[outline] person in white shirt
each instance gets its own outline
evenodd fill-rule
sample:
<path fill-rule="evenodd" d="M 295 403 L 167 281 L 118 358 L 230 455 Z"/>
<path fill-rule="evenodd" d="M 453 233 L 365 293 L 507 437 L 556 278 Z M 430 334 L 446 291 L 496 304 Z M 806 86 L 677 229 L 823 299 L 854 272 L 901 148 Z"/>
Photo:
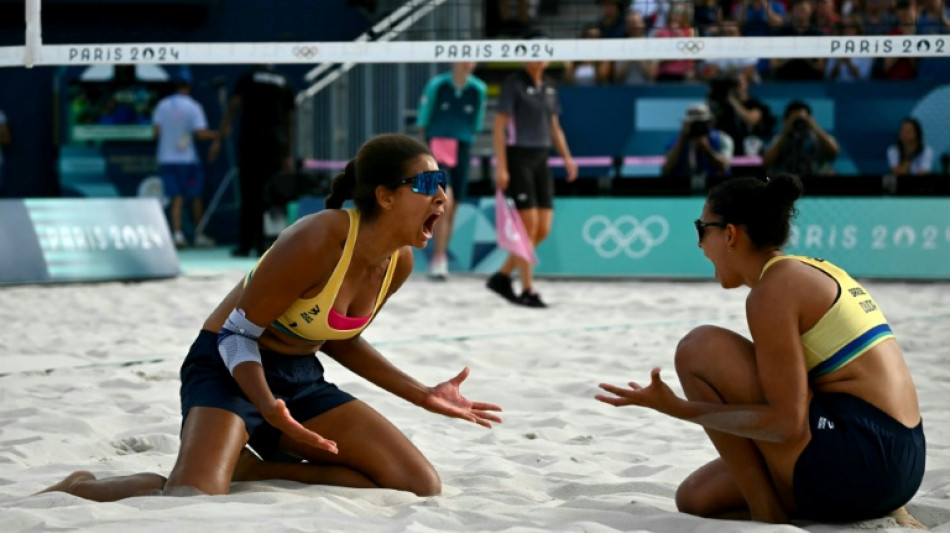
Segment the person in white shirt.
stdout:
<path fill-rule="evenodd" d="M 899 175 L 915 175 L 932 173 L 933 164 L 933 150 L 924 143 L 923 133 L 919 121 L 913 118 L 905 118 L 902 122 L 898 132 L 896 144 L 890 146 L 887 151 L 888 163 L 892 173 Z"/>
<path fill-rule="evenodd" d="M 212 140 L 217 138 L 217 132 L 209 129 L 203 108 L 191 95 L 191 76 L 183 70 L 175 79 L 176 91 L 159 102 L 153 114 L 153 124 L 157 141 L 157 159 L 165 196 L 170 197 L 169 219 L 176 247 L 181 248 L 188 246 L 182 229 L 183 207 L 186 198 L 190 200 L 192 221 L 197 226 L 203 215 L 203 204 L 201 198 L 204 181 L 204 174 L 195 145 L 195 139 Z M 214 247 L 214 241 L 197 228 L 193 245 L 201 247 Z"/>

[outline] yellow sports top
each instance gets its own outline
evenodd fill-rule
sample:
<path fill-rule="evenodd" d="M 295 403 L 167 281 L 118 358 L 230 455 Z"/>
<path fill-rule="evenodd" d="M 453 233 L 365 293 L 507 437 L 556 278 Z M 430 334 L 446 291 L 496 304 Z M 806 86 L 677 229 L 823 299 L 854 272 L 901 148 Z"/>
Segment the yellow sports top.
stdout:
<path fill-rule="evenodd" d="M 336 311 L 333 306 L 351 260 L 359 229 L 359 212 L 354 209 L 346 209 L 349 216 L 349 230 L 342 254 L 331 276 L 319 294 L 312 298 L 297 300 L 271 324 L 284 333 L 304 340 L 315 341 L 348 339 L 356 336 L 362 332 L 383 303 L 391 282 L 398 260 L 398 250 L 392 254 L 388 268 L 380 288 L 372 314 L 362 317 L 347 317 Z M 245 286 L 249 282 L 261 260 L 245 277 Z"/>
<path fill-rule="evenodd" d="M 838 286 L 838 294 L 833 305 L 810 330 L 801 335 L 808 372 L 812 379 L 843 367 L 881 342 L 894 336 L 883 314 L 866 290 L 843 270 L 827 261 L 801 256 L 783 255 L 770 259 L 763 268 L 762 275 L 772 265 L 781 260 L 793 259 L 817 268 L 835 280 Z"/>

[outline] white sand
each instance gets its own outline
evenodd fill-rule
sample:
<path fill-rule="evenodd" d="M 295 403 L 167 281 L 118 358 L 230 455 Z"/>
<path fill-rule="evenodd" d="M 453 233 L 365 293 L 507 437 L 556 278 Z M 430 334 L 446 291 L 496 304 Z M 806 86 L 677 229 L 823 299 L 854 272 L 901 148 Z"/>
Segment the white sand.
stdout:
<path fill-rule="evenodd" d="M 700 519 L 676 512 L 672 496 L 680 480 L 716 454 L 699 427 L 638 408 L 614 408 L 593 400 L 597 382 L 646 381 L 650 368 L 658 365 L 678 391 L 671 359 L 676 341 L 694 325 L 712 323 L 747 332 L 742 312 L 745 290 L 723 291 L 715 283 L 542 281 L 539 285 L 552 308 L 541 311 L 510 306 L 483 288 L 483 277 L 457 277 L 445 285 L 412 278 L 364 335 L 396 364 L 429 385 L 444 381 L 469 364 L 473 372 L 461 390 L 470 398 L 502 405 L 505 422 L 492 430 L 426 412 L 381 391 L 324 357 L 328 378 L 387 415 L 430 459 L 443 477 L 444 494 L 426 499 L 390 490 L 359 490 L 278 482 L 236 483 L 229 496 L 176 498 L 142 497 L 102 505 L 61 493 L 28 496 L 79 468 L 104 476 L 150 471 L 167 474 L 176 458 L 179 426 L 178 367 L 205 316 L 242 273 L 234 272 L 151 282 L 0 288 L 0 516 L 0 532 L 72 529 L 121 532 L 204 533 L 220 531 L 657 531 L 765 532 L 805 530 L 815 532 L 894 528 L 890 519 L 845 525 L 800 524 L 781 526 Z M 919 390 L 928 441 L 927 471 L 921 489 L 908 508 L 932 530 L 950 532 L 950 285 L 867 282 L 899 337 Z"/>

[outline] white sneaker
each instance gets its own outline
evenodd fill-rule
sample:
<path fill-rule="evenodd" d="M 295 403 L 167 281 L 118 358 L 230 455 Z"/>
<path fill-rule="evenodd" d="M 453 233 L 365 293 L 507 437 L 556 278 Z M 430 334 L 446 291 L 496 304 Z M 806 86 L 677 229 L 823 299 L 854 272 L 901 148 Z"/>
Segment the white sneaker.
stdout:
<path fill-rule="evenodd" d="M 213 248 L 216 244 L 214 240 L 206 235 L 202 233 L 195 236 L 194 246 L 202 248 Z"/>
<path fill-rule="evenodd" d="M 184 235 L 181 231 L 176 231 L 173 236 L 173 240 L 176 248 L 187 248 L 187 242 Z"/>
<path fill-rule="evenodd" d="M 428 276 L 434 280 L 444 281 L 448 279 L 448 261 L 446 256 L 442 255 L 443 256 L 434 257 L 430 263 L 429 267 Z"/>

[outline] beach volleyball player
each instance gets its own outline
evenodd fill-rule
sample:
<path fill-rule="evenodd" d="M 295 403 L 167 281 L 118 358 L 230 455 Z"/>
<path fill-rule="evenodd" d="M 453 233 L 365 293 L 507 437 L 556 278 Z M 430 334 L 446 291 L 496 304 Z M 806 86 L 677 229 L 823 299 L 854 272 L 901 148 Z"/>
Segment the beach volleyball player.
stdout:
<path fill-rule="evenodd" d="M 824 260 L 783 254 L 781 249 L 789 237 L 790 221 L 803 188 L 798 178 L 782 174 L 765 182 L 754 178 L 733 178 L 713 188 L 695 225 L 703 254 L 713 263 L 717 280 L 725 288 L 750 287 L 745 309 L 752 340 L 720 327 L 702 326 L 688 333 L 676 347 L 675 367 L 687 399 L 680 398 L 661 380 L 659 368 L 652 370 L 650 384 L 600 385 L 607 393 L 596 399 L 615 406 L 640 405 L 703 426 L 720 456 L 687 477 L 678 488 L 675 500 L 680 511 L 706 517 L 750 517 L 757 521 L 782 523 L 794 518 L 833 522 L 863 520 L 893 514 L 899 522 L 920 525 L 902 508 L 919 489 L 925 468 L 925 439 L 915 386 L 897 341 L 883 313 L 869 292 L 843 270 Z"/>
<path fill-rule="evenodd" d="M 500 422 L 497 405 L 470 401 L 458 390 L 470 371 L 466 368 L 452 379 L 435 386 L 426 386 L 399 370 L 360 336 L 386 301 L 405 281 L 414 267 L 411 247 L 424 248 L 445 205 L 445 177 L 427 147 L 417 140 L 404 135 L 385 135 L 369 140 L 335 180 L 326 202 L 328 209 L 301 219 L 287 230 L 209 316 L 181 367 L 182 430 L 178 459 L 169 477 L 148 473 L 97 480 L 88 471 L 76 472 L 47 490 L 65 491 L 90 500 L 109 501 L 145 494 L 226 494 L 232 481 L 283 479 L 305 483 L 402 490 L 430 496 L 441 493 L 440 476 L 420 451 L 397 428 L 375 410 L 325 380 L 318 350 L 379 387 L 429 411 L 491 427 L 491 422 Z M 340 209 L 345 199 L 353 199 L 355 209 Z"/>

